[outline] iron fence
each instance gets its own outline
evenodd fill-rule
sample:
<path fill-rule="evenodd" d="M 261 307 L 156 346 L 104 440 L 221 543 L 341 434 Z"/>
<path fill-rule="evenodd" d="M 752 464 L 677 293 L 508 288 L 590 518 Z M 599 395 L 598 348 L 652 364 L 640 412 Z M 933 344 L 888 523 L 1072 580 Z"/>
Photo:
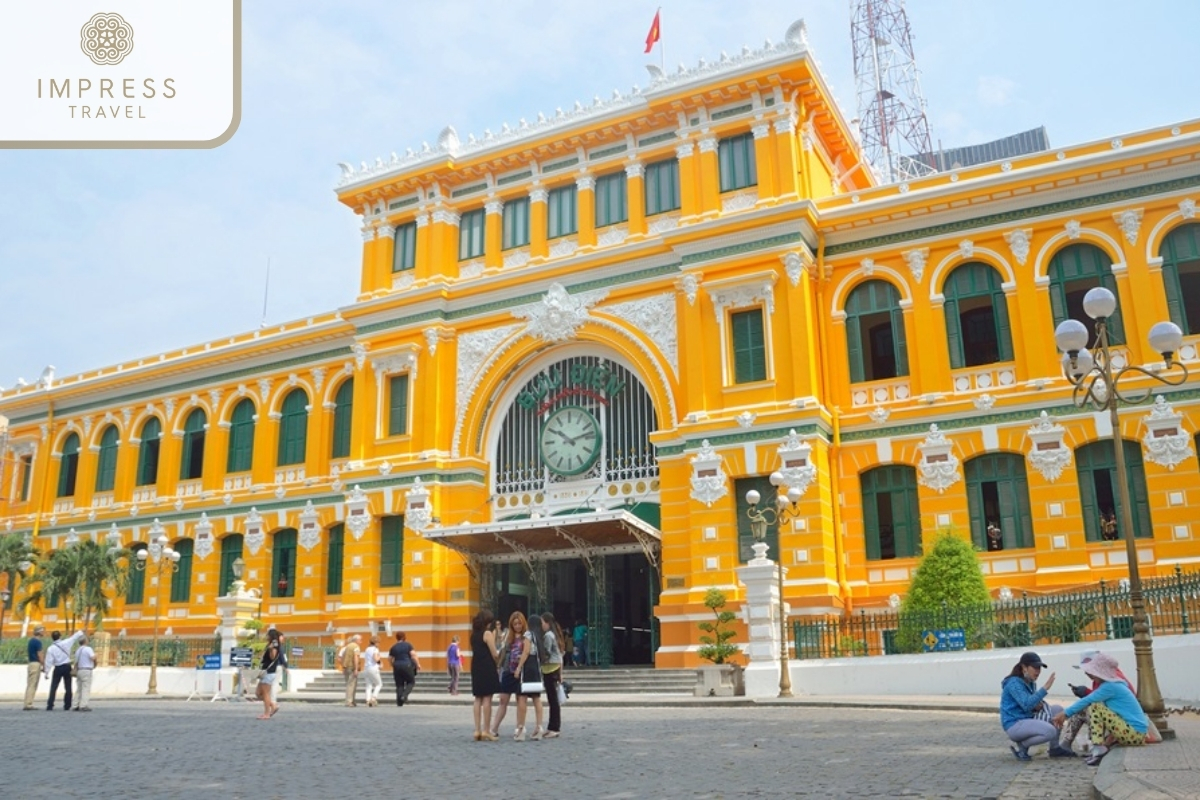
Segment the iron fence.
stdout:
<path fill-rule="evenodd" d="M 1054 595 L 1016 597 L 978 606 L 948 606 L 932 611 L 901 612 L 891 609 L 865 609 L 854 615 L 810 615 L 791 618 L 796 659 L 854 656 L 871 656 L 919 652 L 936 647 L 937 632 L 961 630 L 966 649 L 1025 647 L 1041 643 L 1086 642 L 1133 638 L 1133 617 L 1127 580 L 1114 584 L 1101 580 L 1097 587 Z M 1184 573 L 1177 564 L 1173 575 L 1143 580 L 1143 594 L 1153 636 L 1194 633 L 1200 620 L 1200 572 Z"/>

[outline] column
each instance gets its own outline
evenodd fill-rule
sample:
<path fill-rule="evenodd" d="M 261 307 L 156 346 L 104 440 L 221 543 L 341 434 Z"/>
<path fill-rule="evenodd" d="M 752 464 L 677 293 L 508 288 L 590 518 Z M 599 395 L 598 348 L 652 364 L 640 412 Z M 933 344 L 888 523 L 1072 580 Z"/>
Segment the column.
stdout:
<path fill-rule="evenodd" d="M 639 162 L 631 162 L 624 167 L 627 178 L 627 196 L 628 228 L 630 236 L 646 234 L 645 199 L 645 189 L 644 166 Z"/>
<path fill-rule="evenodd" d="M 775 143 L 771 134 L 771 123 L 760 120 L 751 128 L 755 149 L 758 192 L 759 202 L 777 197 L 779 193 L 778 188 L 776 162 L 775 156 L 776 150 Z"/>
<path fill-rule="evenodd" d="M 374 226 L 366 222 L 361 229 L 363 245 L 360 291 L 360 295 L 368 296 L 382 288 L 379 284 L 376 268 L 376 234 Z"/>
<path fill-rule="evenodd" d="M 504 202 L 491 196 L 485 203 L 485 244 L 484 259 L 485 267 L 489 269 L 500 268 L 503 263 L 503 230 L 502 226 Z"/>
<path fill-rule="evenodd" d="M 217 422 L 220 411 L 220 399 L 219 394 L 213 398 L 212 410 L 205 427 L 205 437 L 202 470 L 202 486 L 205 491 L 218 491 L 223 488 L 222 483 L 227 461 L 229 432 L 230 426 L 228 421 Z"/>
<path fill-rule="evenodd" d="M 379 290 L 390 290 L 392 283 L 392 268 L 394 260 L 395 238 L 395 226 L 385 222 L 379 225 L 376 231 L 376 240 L 374 244 L 375 262 L 375 284 Z"/>
<path fill-rule="evenodd" d="M 354 382 L 354 413 L 352 417 L 350 460 L 363 460 L 373 457 L 378 411 L 378 399 L 372 371 L 367 366 L 365 346 L 356 344 L 355 361 L 355 371 L 352 378 Z"/>
<path fill-rule="evenodd" d="M 795 119 L 790 110 L 786 115 L 774 121 L 776 168 L 776 193 L 781 200 L 799 199 L 797 144 L 795 133 Z"/>
<path fill-rule="evenodd" d="M 741 617 L 748 630 L 748 641 L 743 650 L 750 662 L 743 672 L 746 697 L 774 697 L 778 695 L 780 678 L 779 595 L 780 570 L 786 577 L 787 569 L 765 557 L 766 544 L 755 544 L 756 557 L 735 571 L 745 587 L 745 601 L 742 606 Z"/>
<path fill-rule="evenodd" d="M 276 462 L 277 454 L 280 414 L 270 411 L 271 393 L 271 379 L 265 378 L 258 381 L 258 385 L 260 401 L 256 410 L 251 474 L 253 485 L 266 485 L 274 482 L 273 470 Z"/>
<path fill-rule="evenodd" d="M 595 220 L 595 178 L 590 175 L 582 175 L 576 179 L 577 193 L 577 241 L 579 247 L 593 247 L 596 243 Z"/>
<path fill-rule="evenodd" d="M 697 175 L 697 160 L 694 156 L 695 148 L 692 142 L 686 142 L 676 147 L 680 186 L 681 218 L 685 221 L 691 221 L 700 213 L 701 205 Z"/>
<path fill-rule="evenodd" d="M 712 135 L 704 135 L 699 140 L 699 154 L 695 166 L 699 203 L 698 214 L 702 217 L 718 214 L 720 208 L 720 196 L 718 145 L 718 138 Z"/>
<path fill-rule="evenodd" d="M 547 207 L 548 191 L 536 183 L 530 194 L 529 230 L 530 238 L 530 258 L 546 258 L 548 254 L 548 244 L 547 239 L 548 227 L 548 211 Z"/>
<path fill-rule="evenodd" d="M 428 279 L 443 275 L 457 276 L 458 230 L 460 215 L 446 208 L 438 208 L 431 213 L 431 224 L 428 229 L 430 242 L 429 257 L 423 273 L 420 260 L 417 265 L 417 280 Z"/>
<path fill-rule="evenodd" d="M 413 271 L 414 277 L 423 278 L 431 274 L 431 240 L 430 215 L 422 209 L 414 218 L 416 229 L 415 262 Z"/>

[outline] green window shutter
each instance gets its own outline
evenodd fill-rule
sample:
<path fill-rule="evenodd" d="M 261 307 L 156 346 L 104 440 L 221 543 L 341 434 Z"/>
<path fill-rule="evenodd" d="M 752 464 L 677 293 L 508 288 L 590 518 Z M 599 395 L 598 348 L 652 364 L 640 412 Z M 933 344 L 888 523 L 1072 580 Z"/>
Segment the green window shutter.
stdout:
<path fill-rule="evenodd" d="M 137 486 L 154 485 L 157 481 L 159 451 L 161 443 L 161 424 L 158 419 L 152 417 L 143 425 L 140 435 L 139 458 L 137 474 Z"/>
<path fill-rule="evenodd" d="M 1187 336 L 1189 332 L 1189 320 L 1185 319 L 1177 264 L 1173 261 L 1164 260 L 1162 275 L 1169 313 L 1169 319 L 1180 327 Z"/>
<path fill-rule="evenodd" d="M 967 460 L 964 465 L 964 472 L 966 480 L 968 507 L 968 516 L 971 533 L 972 542 L 977 549 L 987 551 L 986 531 L 987 521 L 985 517 L 982 486 L 981 463 L 988 456 L 983 456 Z"/>
<path fill-rule="evenodd" d="M 285 397 L 281 408 L 280 431 L 276 463 L 280 466 L 303 463 L 306 457 L 306 442 L 308 414 L 307 410 L 308 398 L 303 389 L 296 388 Z"/>
<path fill-rule="evenodd" d="M 99 492 L 110 491 L 114 489 L 117 462 L 118 438 L 117 430 L 115 425 L 110 425 L 105 430 L 101 438 L 95 486 L 95 491 Z"/>
<path fill-rule="evenodd" d="M 398 272 L 413 269 L 415 265 L 417 227 L 414 221 L 396 227 L 394 238 L 395 243 L 392 272 Z"/>
<path fill-rule="evenodd" d="M 626 203 L 627 182 L 625 174 L 621 172 L 599 177 L 596 181 L 595 192 L 595 226 L 598 228 L 626 221 L 628 217 Z"/>
<path fill-rule="evenodd" d="M 194 544 L 192 540 L 186 539 L 173 544 L 174 549 L 181 555 L 177 564 L 178 570 L 171 576 L 170 603 L 188 603 L 190 599 L 190 590 Z"/>
<path fill-rule="evenodd" d="M 549 239 L 570 235 L 577 232 L 577 218 L 576 209 L 577 187 L 572 184 L 551 190 L 548 195 L 547 235 Z"/>
<path fill-rule="evenodd" d="M 21 466 L 22 470 L 20 498 L 22 502 L 28 501 L 29 497 L 31 478 L 33 470 L 33 466 L 32 455 L 21 456 Z"/>
<path fill-rule="evenodd" d="M 332 458 L 343 458 L 349 456 L 352 425 L 353 393 L 353 378 L 347 378 L 338 389 L 334 401 L 335 406 L 333 424 Z"/>
<path fill-rule="evenodd" d="M 844 321 L 844 328 L 846 333 L 850 378 L 852 383 L 864 382 L 865 378 L 865 368 L 861 338 L 861 321 L 857 314 L 848 314 Z"/>
<path fill-rule="evenodd" d="M 864 472 L 860 476 L 864 533 L 867 555 L 867 560 L 881 560 L 881 547 L 879 533 L 878 500 L 878 468 Z"/>
<path fill-rule="evenodd" d="M 1052 278 L 1052 280 L 1049 290 L 1053 320 L 1055 327 L 1056 327 L 1068 318 L 1065 290 L 1063 282 Z"/>
<path fill-rule="evenodd" d="M 921 555 L 922 551 L 921 530 L 915 471 L 912 467 L 896 465 L 886 468 L 890 474 L 892 509 L 897 558 L 914 557 Z"/>
<path fill-rule="evenodd" d="M 402 585 L 403 533 L 403 515 L 394 515 L 381 518 L 380 584 L 381 587 L 392 587 Z"/>
<path fill-rule="evenodd" d="M 1122 317 L 1116 280 L 1110 267 L 1100 274 L 1100 285 L 1108 289 L 1118 298 L 1117 306 L 1108 322 L 1109 342 L 1114 345 L 1124 344 L 1125 340 L 1123 328 Z"/>
<path fill-rule="evenodd" d="M 272 550 L 272 571 L 270 576 L 272 597 L 295 597 L 296 569 L 296 546 L 297 534 L 295 530 L 290 528 L 285 528 L 275 533 L 273 537 Z"/>
<path fill-rule="evenodd" d="M 1185 336 L 1200 333 L 1200 318 L 1193 319 L 1185 299 L 1180 274 L 1180 267 L 1186 265 L 1190 272 L 1194 267 L 1194 263 L 1200 259 L 1200 224 L 1193 223 L 1180 226 L 1171 231 L 1165 238 L 1159 252 L 1163 260 L 1162 273 L 1170 319 L 1180 326 Z"/>
<path fill-rule="evenodd" d="M 190 413 L 185 422 L 181 453 L 180 480 L 186 480 L 200 478 L 202 474 L 204 446 L 205 440 L 206 414 L 202 409 L 197 408 Z"/>
<path fill-rule="evenodd" d="M 219 596 L 230 592 L 234 581 L 233 566 L 234 562 L 243 555 L 243 534 L 231 534 L 224 537 L 221 542 L 220 577 L 219 585 L 216 591 Z"/>
<path fill-rule="evenodd" d="M 673 158 L 647 165 L 645 172 L 645 191 L 646 215 L 650 216 L 680 209 L 679 184 L 679 162 Z"/>
<path fill-rule="evenodd" d="M 344 532 L 344 524 L 338 523 L 329 528 L 328 535 L 328 555 L 326 579 L 326 595 L 341 595 L 343 582 Z"/>
<path fill-rule="evenodd" d="M 718 155 L 721 192 L 728 192 L 757 184 L 754 141 L 750 132 L 742 135 L 721 139 L 718 145 Z"/>
<path fill-rule="evenodd" d="M 1086 541 L 1098 541 L 1102 539 L 1099 528 L 1099 511 L 1096 494 L 1093 473 L 1099 469 L 1111 469 L 1112 463 L 1110 442 L 1104 441 L 1084 445 L 1075 451 L 1074 458 L 1076 463 L 1077 485 L 1079 487 Z"/>
<path fill-rule="evenodd" d="M 777 490 L 771 485 L 768 477 L 764 476 L 751 477 L 735 479 L 734 484 L 738 559 L 740 563 L 746 563 L 755 556 L 751 547 L 754 543 L 748 515 L 749 505 L 746 499 L 746 493 L 751 490 L 757 490 L 760 494 L 759 510 L 773 508 Z M 767 527 L 765 541 L 768 546 L 768 557 L 779 562 L 780 558 L 778 524 L 772 524 Z"/>
<path fill-rule="evenodd" d="M 484 209 L 480 208 L 464 213 L 460 220 L 460 235 L 458 259 L 463 260 L 481 257 L 484 253 L 486 216 Z"/>
<path fill-rule="evenodd" d="M 905 315 L 903 309 L 897 304 L 891 310 L 891 324 L 893 335 L 893 347 L 895 356 L 896 372 L 897 377 L 905 376 L 909 374 L 907 355 L 906 336 Z"/>
<path fill-rule="evenodd" d="M 946 296 L 943 308 L 952 370 L 962 368 L 965 364 L 965 358 L 963 352 L 961 330 L 961 322 L 959 314 L 957 297 Z"/>
<path fill-rule="evenodd" d="M 505 204 L 502 212 L 503 230 L 503 238 L 502 249 L 509 249 L 529 245 L 529 207 L 530 201 L 528 197 L 512 199 Z"/>
<path fill-rule="evenodd" d="M 127 571 L 127 583 L 125 601 L 127 605 L 137 605 L 144 602 L 145 572 L 134 568 Z M 129 560 L 131 564 L 137 563 L 137 552 L 146 549 L 146 545 L 141 543 L 134 543 L 130 548 L 130 556 Z"/>
<path fill-rule="evenodd" d="M 767 376 L 763 318 L 763 309 L 756 308 L 730 314 L 730 324 L 732 332 L 734 356 L 734 382 L 738 384 L 766 380 Z"/>
<path fill-rule="evenodd" d="M 70 497 L 75 494 L 80 442 L 78 435 L 72 433 L 65 440 L 61 454 L 57 497 Z"/>
<path fill-rule="evenodd" d="M 240 401 L 235 407 L 231 416 L 227 462 L 227 472 L 231 473 L 248 471 L 252 468 L 255 425 L 255 410 L 253 402 L 248 398 Z"/>
<path fill-rule="evenodd" d="M 391 376 L 389 380 L 389 401 L 388 436 L 406 435 L 408 418 L 408 374 Z"/>
<path fill-rule="evenodd" d="M 1127 485 L 1130 491 L 1133 513 L 1135 538 L 1153 538 L 1153 530 L 1140 442 L 1123 440 Z"/>
<path fill-rule="evenodd" d="M 1011 325 L 1007 305 L 1007 296 L 1001 287 L 992 292 L 992 303 L 998 346 L 999 360 L 1004 361 L 1012 361 L 1014 357 L 1012 341 Z"/>

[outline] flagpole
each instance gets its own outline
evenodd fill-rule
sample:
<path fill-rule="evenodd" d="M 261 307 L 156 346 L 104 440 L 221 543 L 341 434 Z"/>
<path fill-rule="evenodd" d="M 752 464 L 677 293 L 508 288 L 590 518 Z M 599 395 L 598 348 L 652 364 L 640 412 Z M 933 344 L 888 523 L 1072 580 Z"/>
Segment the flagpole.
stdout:
<path fill-rule="evenodd" d="M 658 7 L 657 12 L 659 20 L 658 26 L 659 38 L 661 71 L 662 71 L 665 76 L 666 71 L 665 64 L 665 45 L 662 40 L 661 31 L 661 7 Z"/>

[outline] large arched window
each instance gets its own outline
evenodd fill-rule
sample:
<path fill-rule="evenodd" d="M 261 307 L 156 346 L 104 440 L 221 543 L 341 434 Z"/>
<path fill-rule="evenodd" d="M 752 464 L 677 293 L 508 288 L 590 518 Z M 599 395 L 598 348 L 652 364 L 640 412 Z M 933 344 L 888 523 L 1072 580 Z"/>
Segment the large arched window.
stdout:
<path fill-rule="evenodd" d="M 297 533 L 295 529 L 285 528 L 275 533 L 273 537 L 271 583 L 271 597 L 295 597 L 296 562 L 296 551 Z"/>
<path fill-rule="evenodd" d="M 1124 532 L 1120 529 L 1122 514 L 1118 488 L 1114 446 L 1110 438 L 1080 446 L 1074 453 L 1086 537 L 1087 541 L 1115 540 L 1123 538 Z M 1134 535 L 1139 538 L 1151 538 L 1153 534 L 1140 442 L 1123 439 L 1123 451 L 1127 483 L 1133 507 Z"/>
<path fill-rule="evenodd" d="M 129 549 L 129 562 L 131 567 L 128 571 L 125 601 L 127 605 L 137 605 L 144 602 L 145 572 L 136 568 L 138 561 L 137 555 L 139 551 L 146 549 L 147 545 L 143 543 L 133 543 Z"/>
<path fill-rule="evenodd" d="M 207 426 L 207 419 L 204 410 L 196 407 L 188 416 L 185 422 L 181 456 L 180 480 L 198 479 L 202 476 L 205 441 L 205 433 Z"/>
<path fill-rule="evenodd" d="M 308 398 L 304 390 L 296 387 L 287 395 L 282 403 L 277 458 L 278 466 L 304 463 L 306 455 L 307 413 Z"/>
<path fill-rule="evenodd" d="M 1010 453 L 996 453 L 977 456 L 964 463 L 972 540 L 977 548 L 987 551 L 1032 548 L 1034 544 L 1029 496 L 1024 456 Z"/>
<path fill-rule="evenodd" d="M 919 556 L 922 552 L 920 517 L 916 472 L 913 467 L 905 465 L 891 465 L 873 468 L 861 474 L 860 479 L 862 495 L 864 527 L 868 560 L 882 560 Z"/>
<path fill-rule="evenodd" d="M 353 396 L 353 378 L 347 378 L 339 387 L 334 400 L 333 435 L 331 457 L 335 459 L 349 456 L 352 424 Z"/>
<path fill-rule="evenodd" d="M 235 577 L 233 567 L 235 561 L 243 556 L 243 535 L 238 532 L 225 536 L 221 541 L 220 580 L 217 594 L 224 595 L 230 593 Z"/>
<path fill-rule="evenodd" d="M 115 425 L 109 425 L 101 435 L 98 458 L 95 491 L 99 492 L 112 491 L 115 485 L 115 480 L 117 465 L 118 443 L 118 432 Z"/>
<path fill-rule="evenodd" d="M 138 464 L 136 482 L 138 486 L 152 485 L 157 482 L 159 456 L 162 428 L 160 421 L 152 416 L 143 425 L 139 436 L 140 440 Z"/>
<path fill-rule="evenodd" d="M 80 440 L 77 434 L 71 433 L 63 443 L 60 464 L 59 478 L 57 490 L 57 497 L 71 497 L 75 495 L 79 455 Z"/>
<path fill-rule="evenodd" d="M 1010 326 L 1006 300 L 999 273 L 987 264 L 974 262 L 960 265 L 951 272 L 944 285 L 944 313 L 952 368 L 971 367 L 1013 360 Z"/>
<path fill-rule="evenodd" d="M 1089 289 L 1102 285 L 1119 298 L 1111 267 L 1112 261 L 1102 249 L 1090 244 L 1082 243 L 1069 246 L 1057 252 L 1049 264 L 1050 296 L 1055 327 L 1066 319 L 1074 319 L 1084 323 L 1089 329 L 1088 349 L 1094 347 L 1095 333 L 1091 318 L 1083 311 L 1083 299 Z M 1118 305 L 1108 323 L 1110 344 L 1124 344 L 1124 338 L 1119 301 Z"/>
<path fill-rule="evenodd" d="M 248 471 L 252 468 L 255 428 L 255 409 L 252 401 L 247 398 L 240 401 L 234 408 L 231 416 L 227 462 L 227 472 L 231 473 Z"/>
<path fill-rule="evenodd" d="M 190 601 L 190 590 L 194 544 L 192 539 L 183 539 L 175 543 L 173 547 L 180 556 L 177 566 L 177 571 L 173 573 L 171 580 L 170 603 L 186 603 Z"/>
<path fill-rule="evenodd" d="M 1200 224 L 1188 224 L 1174 229 L 1164 240 L 1159 253 L 1163 259 L 1162 274 L 1171 321 L 1179 325 L 1185 335 L 1200 334 Z"/>
<path fill-rule="evenodd" d="M 896 289 L 885 281 L 871 280 L 857 286 L 848 296 L 845 307 L 846 315 L 845 321 L 851 381 L 858 382 L 888 379 L 908 374 L 904 317 Z"/>

